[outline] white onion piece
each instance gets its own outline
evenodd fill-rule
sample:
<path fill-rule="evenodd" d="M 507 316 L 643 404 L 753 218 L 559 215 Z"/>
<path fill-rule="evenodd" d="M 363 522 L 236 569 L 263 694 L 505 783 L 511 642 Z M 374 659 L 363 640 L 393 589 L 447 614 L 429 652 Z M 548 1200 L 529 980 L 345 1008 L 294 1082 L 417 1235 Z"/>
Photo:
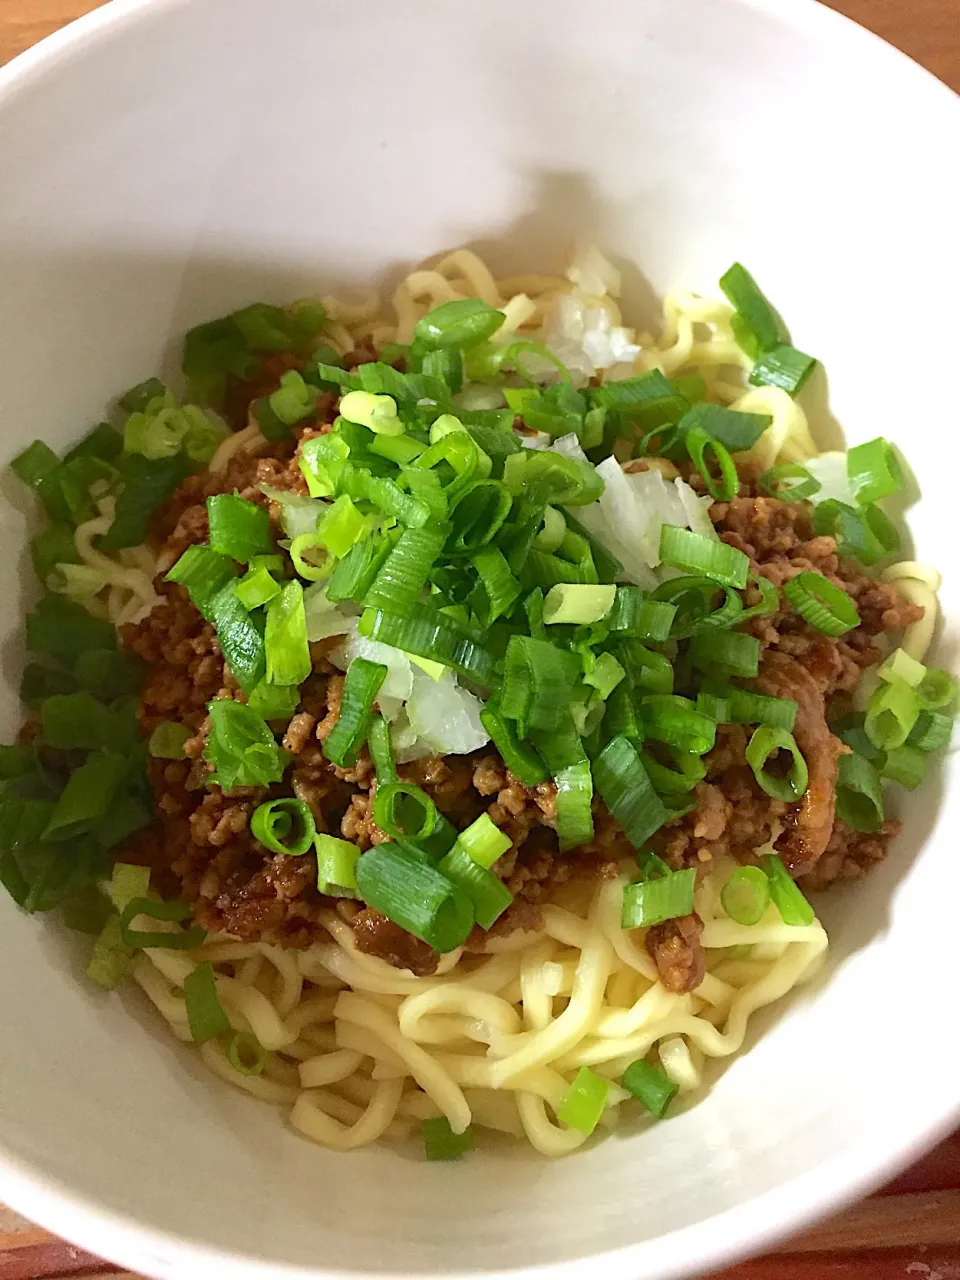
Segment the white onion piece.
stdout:
<path fill-rule="evenodd" d="M 810 498 L 811 503 L 818 504 L 829 499 L 835 499 L 854 507 L 858 506 L 857 499 L 850 482 L 847 466 L 847 453 L 839 451 L 830 451 L 805 460 L 802 464 L 820 484 L 820 490 Z"/>
<path fill-rule="evenodd" d="M 719 537 L 708 513 L 713 501 L 711 497 L 700 497 L 682 478 L 678 477 L 673 481 L 676 491 L 686 516 L 687 526 L 693 531 L 714 539 Z"/>
<path fill-rule="evenodd" d="M 585 462 L 589 461 L 581 446 L 578 436 L 573 432 L 556 439 L 548 450 L 562 456 L 569 457 Z"/>
<path fill-rule="evenodd" d="M 260 490 L 270 499 L 278 504 L 280 511 L 279 516 L 282 527 L 289 538 L 293 539 L 305 533 L 315 533 L 318 519 L 329 507 L 329 503 L 302 495 L 289 493 L 264 484 Z"/>
<path fill-rule="evenodd" d="M 565 273 L 567 278 L 587 294 L 600 295 L 607 293 L 614 297 L 619 297 L 621 289 L 621 274 L 595 245 L 587 245 L 577 252 L 572 263 Z"/>
<path fill-rule="evenodd" d="M 413 690 L 407 700 L 406 711 L 411 728 L 439 754 L 465 754 L 478 749 L 489 741 L 489 737 L 480 720 L 483 703 L 471 693 L 459 686 L 453 674 L 449 671 L 436 681 L 419 669 L 413 669 Z"/>

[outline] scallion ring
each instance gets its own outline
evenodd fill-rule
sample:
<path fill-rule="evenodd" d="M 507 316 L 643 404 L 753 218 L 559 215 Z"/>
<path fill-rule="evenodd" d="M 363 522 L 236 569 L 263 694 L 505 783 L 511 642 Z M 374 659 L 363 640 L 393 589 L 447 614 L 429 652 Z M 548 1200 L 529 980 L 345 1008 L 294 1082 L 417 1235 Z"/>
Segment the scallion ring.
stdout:
<path fill-rule="evenodd" d="M 270 800 L 259 806 L 252 815 L 250 826 L 254 838 L 272 852 L 297 856 L 305 854 L 312 848 L 317 829 L 312 813 L 304 801 L 291 797 Z"/>
<path fill-rule="evenodd" d="M 799 800 L 806 790 L 808 781 L 808 771 L 807 764 L 792 734 L 783 729 L 761 724 L 754 732 L 747 746 L 745 754 L 758 785 L 769 795 L 775 799 L 789 803 Z M 784 774 L 771 772 L 769 762 L 782 751 L 790 754 L 792 761 L 789 771 Z"/>

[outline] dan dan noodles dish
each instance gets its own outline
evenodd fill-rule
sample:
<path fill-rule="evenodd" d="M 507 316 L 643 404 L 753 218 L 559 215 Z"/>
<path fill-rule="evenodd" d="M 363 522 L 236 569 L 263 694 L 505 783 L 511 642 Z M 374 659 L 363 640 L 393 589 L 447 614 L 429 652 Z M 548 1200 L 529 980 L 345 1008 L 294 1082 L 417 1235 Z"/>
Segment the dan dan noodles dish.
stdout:
<path fill-rule="evenodd" d="M 87 977 L 108 991 L 130 978 L 217 1077 L 285 1109 L 298 1132 L 335 1150 L 414 1136 L 433 1160 L 469 1151 L 477 1131 L 501 1131 L 551 1156 L 574 1150 L 595 1131 L 662 1116 L 702 1083 L 707 1062 L 739 1051 L 754 1013 L 811 977 L 829 944 L 807 895 L 870 870 L 899 831 L 886 806 L 897 787 L 914 788 L 950 732 L 954 680 L 924 663 L 937 615 L 937 571 L 898 557 L 899 536 L 882 503 L 903 486 L 899 459 L 886 439 L 820 454 L 796 396 L 814 367 L 745 269 L 735 264 L 719 281 L 726 303 L 679 291 L 666 297 L 661 336 L 637 335 L 620 317 L 618 272 L 591 249 L 562 277 L 495 279 L 477 255 L 461 250 L 405 277 L 392 297 L 252 305 L 189 331 L 183 343 L 184 397 L 152 378 L 120 397 L 115 424 L 101 423 L 62 459 L 38 441 L 12 462 L 49 520 L 31 546 L 43 593 L 26 621 L 25 722 L 16 743 L 0 749 L 0 880 L 26 912 L 54 910 L 93 938 Z"/>

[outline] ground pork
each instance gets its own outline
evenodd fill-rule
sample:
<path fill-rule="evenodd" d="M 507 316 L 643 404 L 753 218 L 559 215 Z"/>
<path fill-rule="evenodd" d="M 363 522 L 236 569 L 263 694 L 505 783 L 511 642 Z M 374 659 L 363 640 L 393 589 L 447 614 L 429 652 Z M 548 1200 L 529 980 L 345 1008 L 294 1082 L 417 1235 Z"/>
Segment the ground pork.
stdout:
<path fill-rule="evenodd" d="M 703 930 L 703 924 L 696 912 L 652 926 L 646 932 L 645 945 L 656 964 L 660 981 L 667 990 L 680 994 L 692 991 L 702 983 L 705 972 L 705 955 L 699 940 Z"/>
<path fill-rule="evenodd" d="M 289 789 L 309 806 L 319 831 L 339 835 L 365 849 L 389 839 L 374 820 L 375 773 L 366 749 L 347 769 L 330 764 L 321 747 L 338 719 L 344 679 L 328 662 L 329 641 L 311 647 L 315 671 L 302 687 L 300 705 L 282 733 L 282 745 L 294 757 L 284 788 L 241 788 L 227 795 L 206 785 L 207 703 L 216 698 L 244 699 L 221 656 L 213 628 L 199 616 L 182 587 L 157 581 L 161 602 L 143 622 L 123 628 L 123 644 L 145 661 L 148 671 L 138 713 L 145 737 L 164 720 L 177 720 L 191 730 L 183 761 L 152 760 L 149 767 L 157 803 L 156 821 L 120 855 L 153 867 L 160 892 L 192 901 L 200 924 L 246 939 L 266 938 L 304 946 L 321 934 L 320 909 L 331 904 L 317 892 L 315 857 L 274 855 L 253 839 L 249 818 L 258 804 Z M 752 573 L 779 585 L 804 568 L 819 571 L 851 593 L 861 613 L 861 627 L 836 640 L 812 631 L 784 601 L 773 615 L 749 623 L 763 650 L 758 689 L 798 701 L 796 737 L 810 765 L 811 790 L 796 806 L 773 800 L 758 787 L 744 756 L 749 731 L 738 725 L 721 726 L 691 810 L 662 829 L 653 842 L 672 867 L 705 866 L 723 853 L 750 862 L 757 848 L 774 839 L 787 864 L 810 888 L 858 875 L 882 858 L 898 824 L 888 823 L 875 835 L 863 836 L 832 820 L 839 744 L 826 727 L 831 705 L 854 689 L 863 668 L 877 660 L 876 634 L 902 627 L 921 615 L 890 586 L 874 582 L 837 557 L 833 539 L 814 536 L 806 509 L 758 495 L 748 474 L 740 495 L 730 503 L 714 503 L 710 514 L 722 539 L 749 555 Z M 586 846 L 560 854 L 556 834 L 556 787 L 551 781 L 529 788 L 514 777 L 494 750 L 458 757 L 422 759 L 398 766 L 400 777 L 423 788 L 453 825 L 462 829 L 485 811 L 512 843 L 493 868 L 514 894 L 514 903 L 489 932 L 494 936 L 539 926 L 541 906 L 574 877 L 610 877 L 633 849 L 599 797 L 593 801 L 594 837 Z M 263 493 L 263 484 L 288 492 L 305 492 L 296 452 L 299 441 L 326 429 L 333 405 L 322 397 L 316 416 L 287 443 L 270 445 L 271 457 L 235 456 L 221 473 L 191 476 L 156 515 L 151 526 L 162 575 L 188 547 L 207 538 L 206 498 L 216 492 L 236 492 L 268 509 L 279 538 L 278 505 Z M 702 978 L 701 923 L 691 916 L 650 929 L 645 940 L 666 986 L 677 991 L 692 989 Z M 417 973 L 434 972 L 438 955 L 377 912 L 348 903 L 347 910 L 359 949 Z M 245 425 L 251 397 L 268 393 L 289 362 L 270 357 L 255 385 L 230 391 L 227 413 L 237 425 Z M 467 949 L 482 950 L 489 935 L 475 929 Z M 759 590 L 750 586 L 746 603 L 759 601 Z"/>

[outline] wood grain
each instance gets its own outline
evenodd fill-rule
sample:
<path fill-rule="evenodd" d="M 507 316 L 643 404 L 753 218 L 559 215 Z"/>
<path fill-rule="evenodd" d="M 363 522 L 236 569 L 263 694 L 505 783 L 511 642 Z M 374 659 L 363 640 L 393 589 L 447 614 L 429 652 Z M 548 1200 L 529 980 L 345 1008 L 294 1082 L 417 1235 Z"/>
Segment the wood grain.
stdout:
<path fill-rule="evenodd" d="M 960 1132 L 891 1183 L 885 1191 L 829 1219 L 784 1245 L 775 1253 L 726 1270 L 713 1280 L 899 1280 L 910 1275 L 960 1277 Z M 876 32 L 915 59 L 956 90 L 960 90 L 960 0 L 833 0 L 831 6 Z M 90 1280 L 137 1280 L 31 1225 L 0 1206 L 0 1280 L 36 1280 L 83 1276 Z M 100 0 L 0 0 L 0 66 L 59 27 L 97 7 Z"/>

